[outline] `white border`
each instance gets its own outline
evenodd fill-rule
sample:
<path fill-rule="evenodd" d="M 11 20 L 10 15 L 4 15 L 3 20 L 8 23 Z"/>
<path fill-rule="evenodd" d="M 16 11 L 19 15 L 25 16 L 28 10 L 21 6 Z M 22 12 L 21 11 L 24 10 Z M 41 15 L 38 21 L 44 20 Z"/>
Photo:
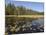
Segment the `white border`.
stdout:
<path fill-rule="evenodd" d="M 5 31 L 5 0 L 0 0 L 0 35 L 4 35 Z M 19 1 L 26 1 L 37 2 L 44 2 L 45 3 L 44 7 L 45 15 L 44 14 L 45 18 L 44 23 L 45 27 L 43 28 L 45 28 L 45 32 L 43 33 L 37 33 L 25 34 L 21 34 L 22 35 L 46 35 L 46 0 L 16 0 Z M 14 1 L 15 0 L 13 0 L 13 1 Z M 20 35 L 20 34 L 19 34 L 19 35 Z"/>
<path fill-rule="evenodd" d="M 0 35 L 4 35 L 5 29 L 5 5 L 4 7 L 5 3 L 4 5 L 4 0 L 0 0 Z"/>

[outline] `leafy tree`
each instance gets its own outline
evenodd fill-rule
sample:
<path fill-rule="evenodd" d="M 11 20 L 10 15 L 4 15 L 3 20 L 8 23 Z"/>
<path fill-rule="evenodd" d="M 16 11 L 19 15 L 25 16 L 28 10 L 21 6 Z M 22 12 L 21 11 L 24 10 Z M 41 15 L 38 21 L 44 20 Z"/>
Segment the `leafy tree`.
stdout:
<path fill-rule="evenodd" d="M 14 4 L 10 4 L 12 3 L 9 4 L 6 6 L 5 7 L 6 12 L 5 10 L 6 13 L 4 14 L 9 15 L 14 15 L 14 12 L 15 8 Z"/>
<path fill-rule="evenodd" d="M 26 8 L 22 6 L 18 6 L 17 8 L 18 12 L 18 15 L 22 15 L 25 14 Z"/>

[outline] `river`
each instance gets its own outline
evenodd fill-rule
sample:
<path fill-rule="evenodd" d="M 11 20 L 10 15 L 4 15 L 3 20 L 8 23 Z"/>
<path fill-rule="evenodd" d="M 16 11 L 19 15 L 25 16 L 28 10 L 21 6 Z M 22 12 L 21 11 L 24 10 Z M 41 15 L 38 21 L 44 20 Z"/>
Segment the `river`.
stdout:
<path fill-rule="evenodd" d="M 38 19 L 30 21 L 20 21 L 16 23 L 20 24 L 19 23 L 21 24 L 20 28 L 18 25 L 18 30 L 19 28 L 21 29 L 17 32 L 13 32 L 16 33 L 16 34 L 21 33 L 33 33 L 40 32 L 44 32 L 44 18 L 39 18 L 41 19 Z M 6 26 L 5 30 L 6 28 L 6 32 L 8 28 Z M 12 32 L 8 32 L 10 35 Z M 17 29 L 16 28 L 16 30 L 17 30 Z"/>
<path fill-rule="evenodd" d="M 39 19 L 31 21 L 33 22 L 28 21 L 24 24 L 19 32 L 16 33 L 33 33 L 40 32 L 44 32 L 44 19 L 42 18 Z"/>

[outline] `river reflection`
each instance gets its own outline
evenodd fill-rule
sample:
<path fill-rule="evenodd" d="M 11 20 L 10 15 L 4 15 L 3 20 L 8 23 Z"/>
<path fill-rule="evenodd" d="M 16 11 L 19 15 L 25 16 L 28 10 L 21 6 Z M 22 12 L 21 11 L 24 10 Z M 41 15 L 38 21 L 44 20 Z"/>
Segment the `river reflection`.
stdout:
<path fill-rule="evenodd" d="M 16 33 L 33 33 L 40 32 L 44 32 L 44 19 L 38 19 L 36 20 L 31 21 L 33 22 L 29 21 L 25 21 L 25 24 L 23 25 L 22 26 L 19 31 L 19 32 Z"/>
<path fill-rule="evenodd" d="M 33 32 L 44 32 L 44 19 L 40 19 L 32 21 L 32 28 Z"/>
<path fill-rule="evenodd" d="M 20 21 L 16 21 L 14 24 L 14 26 L 10 25 L 9 25 L 5 28 L 6 30 L 6 32 L 7 30 L 9 34 L 13 34 L 17 33 L 15 34 L 26 33 L 33 33 L 40 32 L 44 32 L 44 19 L 42 18 L 43 19 L 39 18 L 41 19 L 31 20 L 33 21 L 28 20 L 24 21 L 26 20 Z"/>

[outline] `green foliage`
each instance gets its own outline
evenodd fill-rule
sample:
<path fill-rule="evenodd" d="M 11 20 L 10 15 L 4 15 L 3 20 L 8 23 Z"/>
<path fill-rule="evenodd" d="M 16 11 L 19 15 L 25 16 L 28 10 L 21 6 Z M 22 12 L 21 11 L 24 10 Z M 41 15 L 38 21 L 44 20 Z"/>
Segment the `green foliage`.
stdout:
<path fill-rule="evenodd" d="M 34 11 L 30 9 L 28 9 L 23 6 L 17 6 L 17 7 L 13 4 L 10 3 L 6 6 L 5 4 L 5 11 L 6 13 L 4 14 L 9 15 L 43 15 L 44 13 L 45 12 L 40 12 Z"/>
<path fill-rule="evenodd" d="M 6 13 L 4 14 L 9 15 L 14 15 L 15 7 L 14 5 L 10 3 L 11 4 L 9 4 L 5 7 L 5 11 Z"/>
<path fill-rule="evenodd" d="M 15 9 L 18 9 L 18 15 L 22 15 L 25 14 L 25 8 L 23 6 L 19 6 Z"/>

